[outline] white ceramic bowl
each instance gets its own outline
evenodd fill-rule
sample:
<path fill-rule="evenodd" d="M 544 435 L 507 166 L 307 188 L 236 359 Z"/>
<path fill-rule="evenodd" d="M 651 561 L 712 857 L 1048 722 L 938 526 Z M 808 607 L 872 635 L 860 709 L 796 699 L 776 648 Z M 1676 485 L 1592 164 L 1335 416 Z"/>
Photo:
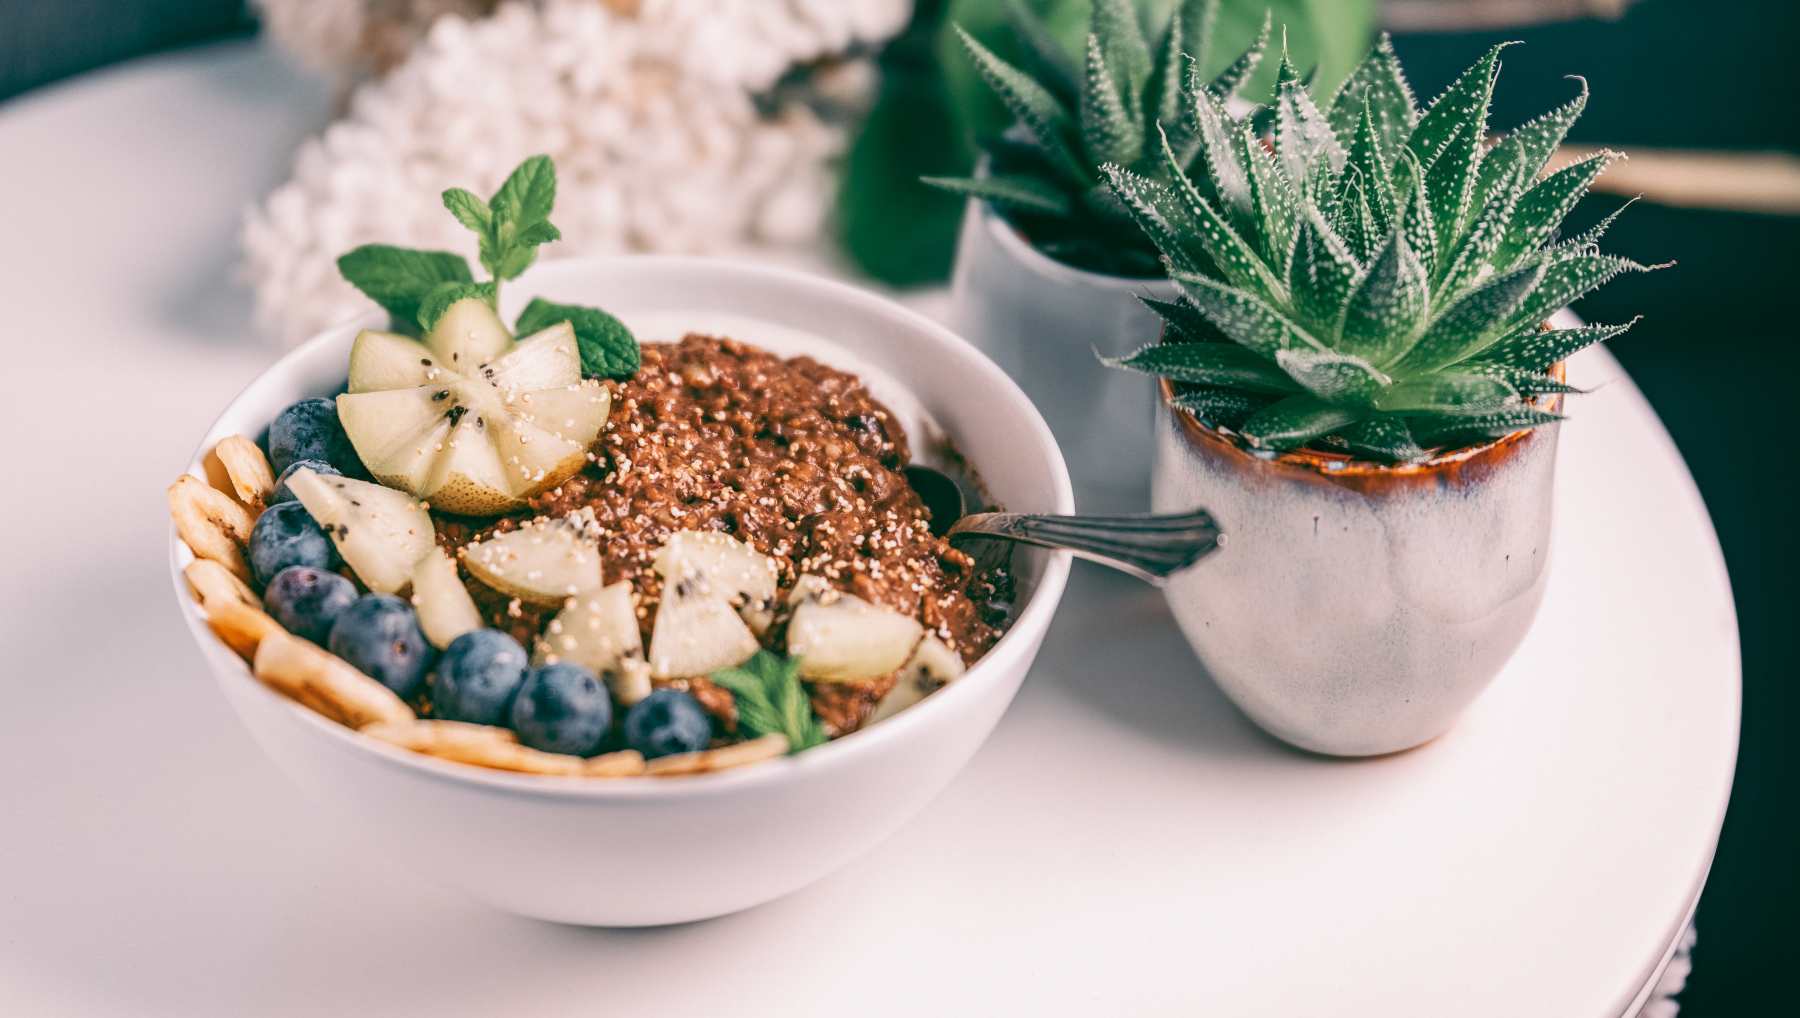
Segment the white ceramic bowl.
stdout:
<path fill-rule="evenodd" d="M 1011 630 L 963 678 L 887 722 L 796 756 L 718 774 L 677 779 L 580 780 L 483 771 L 398 750 L 330 722 L 266 689 L 207 628 L 179 573 L 191 555 L 171 532 L 171 563 L 182 612 L 224 692 L 257 741 L 291 777 L 366 833 L 371 852 L 510 912 L 562 922 L 622 926 L 664 924 L 719 916 L 766 902 L 811 883 L 868 850 L 930 801 L 970 758 L 1010 703 L 1042 642 L 1068 577 L 1066 555 L 1020 553 L 1020 609 Z M 922 460 L 939 427 L 974 464 L 993 495 L 1012 509 L 1072 512 L 1070 479 L 1049 429 L 1018 387 L 970 345 L 923 316 L 851 287 L 785 270 L 696 258 L 629 257 L 551 263 L 506 286 L 503 301 L 507 319 L 532 295 L 605 307 L 622 317 L 646 341 L 675 339 L 685 330 L 714 331 L 785 353 L 807 352 L 861 377 L 901 418 Z M 298 398 L 335 392 L 343 382 L 349 346 L 357 330 L 379 321 L 370 317 L 327 331 L 284 358 L 233 400 L 199 445 L 203 452 L 226 434 L 258 434 L 278 411 Z"/>

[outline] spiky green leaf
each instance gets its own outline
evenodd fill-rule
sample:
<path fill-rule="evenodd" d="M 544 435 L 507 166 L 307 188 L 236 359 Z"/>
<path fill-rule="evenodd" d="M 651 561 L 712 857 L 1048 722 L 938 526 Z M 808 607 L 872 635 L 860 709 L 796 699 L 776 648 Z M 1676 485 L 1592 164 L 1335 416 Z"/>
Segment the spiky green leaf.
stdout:
<path fill-rule="evenodd" d="M 1229 338 L 1225 336 L 1192 306 L 1184 300 L 1166 301 L 1145 295 L 1138 295 L 1137 299 L 1162 321 L 1164 329 L 1162 338 L 1164 342 L 1187 343 L 1214 342 L 1229 342 Z"/>
<path fill-rule="evenodd" d="M 1488 374 L 1459 371 L 1448 371 L 1423 376 L 1396 383 L 1382 391 L 1376 404 L 1383 412 L 1431 416 L 1481 416 L 1494 413 L 1518 403 L 1518 391 L 1505 381 Z"/>
<path fill-rule="evenodd" d="M 1575 99 L 1512 130 L 1482 160 L 1473 201 L 1483 205 L 1504 181 L 1515 179 L 1527 186 L 1534 182 L 1550 157 L 1585 108 L 1589 94 L 1585 79 L 1576 77 L 1582 88 Z"/>
<path fill-rule="evenodd" d="M 1297 391 L 1295 381 L 1268 359 L 1234 343 L 1165 343 L 1148 346 L 1122 358 L 1100 358 L 1105 365 L 1166 377 L 1176 381 L 1236 389 L 1255 393 L 1282 394 Z"/>
<path fill-rule="evenodd" d="M 1365 108 L 1369 113 L 1381 151 L 1396 153 L 1412 132 L 1418 120 L 1417 104 L 1394 51 L 1390 37 L 1384 32 L 1365 58 L 1341 85 L 1329 105 L 1328 119 L 1339 138 L 1354 134 Z"/>
<path fill-rule="evenodd" d="M 1456 366 L 1456 370 L 1496 378 L 1509 384 L 1522 396 L 1528 397 L 1537 395 L 1578 393 L 1580 390 L 1547 374 L 1519 369 L 1502 364 L 1479 361 L 1465 361 Z"/>
<path fill-rule="evenodd" d="M 1265 10 L 1265 16 L 1259 34 L 1248 49 L 1210 81 L 1207 88 L 1219 98 L 1231 97 L 1253 75 L 1263 59 L 1269 45 L 1272 27 L 1272 14 Z"/>
<path fill-rule="evenodd" d="M 1253 445 L 1278 450 L 1292 449 L 1353 424 L 1366 412 L 1331 404 L 1310 395 L 1296 395 L 1281 400 L 1262 408 L 1245 421 L 1239 430 Z"/>
<path fill-rule="evenodd" d="M 1456 448 L 1557 422 L 1563 419 L 1559 414 L 1532 407 L 1522 406 L 1470 417 L 1450 417 L 1433 420 L 1415 419 L 1413 423 L 1415 434 L 1421 443 L 1429 447 Z"/>
<path fill-rule="evenodd" d="M 1551 260 L 1547 265 L 1542 282 L 1519 306 L 1510 317 L 1508 332 L 1538 324 L 1579 298 L 1626 272 L 1645 272 L 1661 266 L 1646 266 L 1620 256 L 1580 254 Z"/>
<path fill-rule="evenodd" d="M 1173 405 L 1189 412 L 1208 426 L 1237 429 L 1256 411 L 1269 404 L 1270 398 L 1236 390 L 1204 387 L 1180 386 L 1171 400 Z"/>
<path fill-rule="evenodd" d="M 1390 188 L 1389 153 L 1384 149 L 1371 112 L 1366 107 L 1353 128 L 1344 171 L 1346 178 L 1353 174 L 1371 200 L 1371 210 L 1379 227 L 1384 230 L 1389 228 L 1395 214 L 1395 198 Z"/>
<path fill-rule="evenodd" d="M 1160 137 L 1173 205 L 1185 218 L 1181 226 L 1192 231 L 1213 264 L 1228 282 L 1268 298 L 1281 299 L 1283 287 L 1271 274 L 1267 266 L 1213 205 L 1198 192 L 1186 174 L 1181 171 L 1165 137 Z"/>
<path fill-rule="evenodd" d="M 1340 405 L 1362 407 L 1373 406 L 1378 396 L 1393 380 L 1362 358 L 1341 352 L 1291 348 L 1276 351 L 1276 365 L 1299 386 L 1318 398 Z"/>
<path fill-rule="evenodd" d="M 1582 233 L 1555 243 L 1550 250 L 1562 253 L 1596 253 L 1596 247 L 1626 208 L 1637 202 L 1641 196 L 1634 196 L 1609 213 L 1596 224 Z"/>
<path fill-rule="evenodd" d="M 1205 271 L 1212 263 L 1201 241 L 1183 228 L 1187 219 L 1165 187 L 1143 176 L 1113 163 L 1101 166 L 1102 177 L 1148 239 L 1176 270 L 1197 273 Z"/>
<path fill-rule="evenodd" d="M 1091 33 L 1087 38 L 1084 85 L 1080 101 L 1080 116 L 1084 148 L 1090 161 L 1133 165 L 1141 155 L 1144 141 L 1143 121 L 1128 111 L 1116 77 L 1108 67 L 1106 53 L 1099 38 Z"/>
<path fill-rule="evenodd" d="M 1062 102 L 1071 108 L 1079 104 L 1080 74 L 1049 26 L 1040 15 L 1021 0 L 1006 0 L 1006 12 L 1009 25 L 1039 82 Z"/>
<path fill-rule="evenodd" d="M 958 25 L 955 29 L 983 79 L 1025 128 L 1052 169 L 1067 179 L 1085 186 L 1092 179 L 1087 164 L 1075 154 L 1070 141 L 1071 119 L 1068 111 L 1058 99 L 1031 77 L 1000 58 Z"/>
<path fill-rule="evenodd" d="M 1342 318 L 1354 282 L 1363 270 L 1344 244 L 1317 213 L 1309 209 L 1300 217 L 1288 278 L 1289 290 L 1295 311 L 1303 324 L 1322 335 L 1335 333 Z"/>
<path fill-rule="evenodd" d="M 1488 204 L 1475 214 L 1467 230 L 1449 253 L 1439 272 L 1438 289 L 1446 298 L 1452 297 L 1481 276 L 1483 270 L 1489 267 L 1503 268 L 1511 264 L 1511 258 L 1503 264 L 1494 256 L 1516 211 L 1519 190 L 1508 182 L 1496 190 L 1490 198 Z"/>
<path fill-rule="evenodd" d="M 1157 52 L 1145 99 L 1146 114 L 1154 124 L 1162 125 L 1166 131 L 1176 130 L 1184 119 L 1182 110 L 1186 73 L 1186 40 L 1184 36 L 1184 19 L 1178 10 L 1170 21 Z"/>
<path fill-rule="evenodd" d="M 1257 250 L 1276 276 L 1286 277 L 1295 239 L 1298 214 L 1297 200 L 1288 178 L 1280 172 L 1274 161 L 1257 138 L 1246 129 L 1239 136 L 1249 183 L 1250 204 L 1242 218 L 1247 236 L 1255 238 Z"/>
<path fill-rule="evenodd" d="M 1302 328 L 1273 308 L 1259 296 L 1208 277 L 1184 272 L 1175 272 L 1173 278 L 1184 294 L 1197 310 L 1232 340 L 1268 358 L 1285 349 L 1307 349 L 1323 351 L 1327 348 Z"/>
<path fill-rule="evenodd" d="M 1418 340 L 1391 369 L 1398 377 L 1409 377 L 1435 370 L 1473 356 L 1509 330 L 1510 319 L 1543 279 L 1543 266 L 1535 264 L 1520 267 L 1482 283 L 1435 316 Z"/>
<path fill-rule="evenodd" d="M 1242 150 L 1237 140 L 1238 133 L 1225 108 L 1222 100 L 1205 89 L 1192 92 L 1191 125 L 1201 159 L 1200 169 L 1211 193 L 1208 197 L 1235 212 L 1248 210 L 1250 206 L 1248 170 L 1242 163 Z M 1182 154 L 1175 152 L 1173 141 L 1165 144 L 1173 155 L 1170 161 L 1183 166 Z"/>
<path fill-rule="evenodd" d="M 1429 309 L 1430 288 L 1427 273 L 1400 231 L 1391 235 L 1353 285 L 1338 334 L 1337 349 L 1361 356 L 1375 363 L 1384 363 L 1406 350 Z"/>
<path fill-rule="evenodd" d="M 1602 152 L 1557 171 L 1536 184 L 1521 196 L 1504 226 L 1504 234 L 1493 253 L 1493 263 L 1501 268 L 1544 245 L 1596 179 L 1620 154 L 1612 152 Z"/>
<path fill-rule="evenodd" d="M 1424 172 L 1411 152 L 1402 150 L 1395 175 L 1395 193 L 1400 225 L 1409 245 L 1431 276 L 1435 277 L 1437 236 L 1429 199 L 1424 189 Z"/>
<path fill-rule="evenodd" d="M 932 187 L 984 200 L 995 205 L 1043 215 L 1062 216 L 1071 213 L 1071 204 L 1067 192 L 1041 177 L 1020 174 L 1008 175 L 997 174 L 978 178 L 959 178 L 925 177 L 920 182 Z"/>
<path fill-rule="evenodd" d="M 1354 455 L 1379 462 L 1411 463 L 1426 458 L 1428 452 L 1417 443 L 1405 419 L 1393 416 L 1378 415 L 1366 418 L 1344 428 L 1339 434 L 1343 447 Z"/>
<path fill-rule="evenodd" d="M 1314 166 L 1322 160 L 1336 173 L 1340 170 L 1347 155 L 1329 121 L 1320 111 L 1284 52 L 1277 83 L 1275 110 L 1274 143 L 1277 155 L 1292 180 L 1305 180 Z"/>
<path fill-rule="evenodd" d="M 1628 331 L 1640 319 L 1634 318 L 1629 322 L 1617 325 L 1590 325 L 1567 329 L 1545 331 L 1534 327 L 1495 343 L 1478 358 L 1479 363 L 1500 365 L 1527 372 L 1543 372 L 1588 346 L 1611 339 Z"/>
<path fill-rule="evenodd" d="M 1143 114 L 1143 97 L 1153 66 L 1153 57 L 1132 0 L 1093 0 L 1090 34 L 1099 40 L 1104 49 L 1105 62 L 1114 76 L 1113 80 L 1127 110 L 1141 125 Z"/>
<path fill-rule="evenodd" d="M 1457 135 L 1464 135 L 1466 147 L 1478 149 L 1484 133 L 1488 108 L 1502 50 L 1513 43 L 1500 43 L 1489 49 L 1486 54 L 1467 69 L 1434 101 L 1417 123 L 1406 145 L 1428 170 Z"/>

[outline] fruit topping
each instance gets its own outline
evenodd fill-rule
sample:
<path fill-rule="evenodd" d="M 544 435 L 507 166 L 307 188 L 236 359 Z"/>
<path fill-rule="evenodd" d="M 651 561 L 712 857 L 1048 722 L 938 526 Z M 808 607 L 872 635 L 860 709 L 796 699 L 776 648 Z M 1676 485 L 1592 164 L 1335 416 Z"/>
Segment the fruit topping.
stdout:
<path fill-rule="evenodd" d="M 342 471 L 324 460 L 314 459 L 303 459 L 290 464 L 276 479 L 267 501 L 269 505 L 274 505 L 294 501 L 296 497 L 287 484 L 288 479 L 298 470 L 308 469 L 322 476 L 342 476 Z"/>
<path fill-rule="evenodd" d="M 361 597 L 341 613 L 333 625 L 326 646 L 330 651 L 404 698 L 410 698 L 421 689 L 435 653 L 427 641 L 412 607 L 404 599 L 388 594 L 368 594 Z"/>
<path fill-rule="evenodd" d="M 656 690 L 626 712 L 623 722 L 623 733 L 627 745 L 648 759 L 703 750 L 709 745 L 712 734 L 711 718 L 693 696 L 685 692 L 672 689 Z"/>
<path fill-rule="evenodd" d="M 268 433 L 269 458 L 274 471 L 284 471 L 296 461 L 307 459 L 324 460 L 344 469 L 354 461 L 350 445 L 340 424 L 337 409 L 332 400 L 320 396 L 301 400 L 287 407 L 271 422 Z"/>
<path fill-rule="evenodd" d="M 857 596 L 831 588 L 814 577 L 803 577 L 789 601 L 795 605 L 787 632 L 788 655 L 797 661 L 801 676 L 811 681 L 855 681 L 888 675 L 903 666 L 913 654 L 924 629 L 914 618 L 880 607 Z"/>
<path fill-rule="evenodd" d="M 251 573 L 242 548 L 250 538 L 254 525 L 254 518 L 246 508 L 231 497 L 190 474 L 182 474 L 166 491 L 172 519 L 181 539 L 198 558 L 215 561 L 240 578 L 249 580 Z"/>
<path fill-rule="evenodd" d="M 415 564 L 435 547 L 433 524 L 425 507 L 408 495 L 377 484 L 339 476 L 323 476 L 304 468 L 294 472 L 286 482 L 304 507 L 331 538 L 343 560 L 369 589 L 383 593 L 397 593 L 410 582 Z"/>
<path fill-rule="evenodd" d="M 560 613 L 549 622 L 534 652 L 534 663 L 572 662 L 589 669 L 605 681 L 617 701 L 625 707 L 637 703 L 651 693 L 650 670 L 645 657 L 630 583 L 623 581 L 569 598 Z"/>
<path fill-rule="evenodd" d="M 900 670 L 895 686 L 875 706 L 864 726 L 884 720 L 913 705 L 963 674 L 966 666 L 955 652 L 935 636 L 927 635 L 920 642 L 913 655 Z"/>
<path fill-rule="evenodd" d="M 241 503 L 254 510 L 266 504 L 276 483 L 272 469 L 261 448 L 243 435 L 233 435 L 219 441 L 212 452 L 224 470 L 232 492 Z"/>
<path fill-rule="evenodd" d="M 447 553 L 440 548 L 434 548 L 414 566 L 411 601 L 418 615 L 420 624 L 431 644 L 442 651 L 461 635 L 482 628 L 483 621 L 478 609 L 459 576 L 454 563 Z"/>
<path fill-rule="evenodd" d="M 525 651 L 511 636 L 494 629 L 477 629 L 456 638 L 440 657 L 432 692 L 433 714 L 439 718 L 488 725 L 505 725 L 509 721 L 514 697 L 523 682 L 528 663 Z"/>
<path fill-rule="evenodd" d="M 533 519 L 512 530 L 493 535 L 463 548 L 464 563 L 473 577 L 497 591 L 537 605 L 553 606 L 562 604 L 567 598 L 602 587 L 601 556 L 597 542 L 599 529 L 591 508 L 584 508 L 563 517 Z"/>
<path fill-rule="evenodd" d="M 671 535 L 655 557 L 654 567 L 665 583 L 686 581 L 729 602 L 754 632 L 760 633 L 766 630 L 772 618 L 777 588 L 777 573 L 773 561 L 747 544 L 718 531 L 679 531 Z"/>
<path fill-rule="evenodd" d="M 680 576 L 665 579 L 661 600 L 652 631 L 649 657 L 653 676 L 660 678 L 680 678 L 707 674 L 742 663 L 761 649 L 754 634 L 730 603 L 699 577 Z"/>
<path fill-rule="evenodd" d="M 342 576 L 312 566 L 296 565 L 283 570 L 275 575 L 264 592 L 263 603 L 267 612 L 289 632 L 318 644 L 326 641 L 338 616 L 358 599 L 355 586 Z"/>
<path fill-rule="evenodd" d="M 612 706 L 606 690 L 591 671 L 569 662 L 532 667 L 526 674 L 511 707 L 512 727 L 523 745 L 547 752 L 589 757 L 599 751 L 611 722 Z"/>
<path fill-rule="evenodd" d="M 453 304 L 422 344 L 392 333 L 362 332 L 351 350 L 350 392 L 338 398 L 337 413 L 364 466 L 381 482 L 424 498 L 440 510 L 469 515 L 493 515 L 514 509 L 580 471 L 610 411 L 610 394 L 600 382 L 583 380 L 578 342 L 567 322 L 551 326 L 514 344 L 485 302 L 471 298 Z"/>
<path fill-rule="evenodd" d="M 299 502 L 286 502 L 271 507 L 258 517 L 251 533 L 247 548 L 252 575 L 257 584 L 266 585 L 280 572 L 289 566 L 304 565 L 327 571 L 336 565 L 337 554 L 329 538 Z"/>

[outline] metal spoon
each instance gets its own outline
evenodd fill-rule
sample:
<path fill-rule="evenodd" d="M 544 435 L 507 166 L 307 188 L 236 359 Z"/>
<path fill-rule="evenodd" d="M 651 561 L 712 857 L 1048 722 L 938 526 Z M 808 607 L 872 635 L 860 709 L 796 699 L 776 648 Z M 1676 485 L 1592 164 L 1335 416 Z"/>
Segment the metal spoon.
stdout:
<path fill-rule="evenodd" d="M 1210 514 L 1202 510 L 1171 514 L 1063 516 L 992 512 L 965 515 L 968 500 L 961 485 L 951 476 L 928 466 L 913 464 L 904 468 L 909 482 L 929 510 L 931 531 L 957 544 L 985 539 L 1021 543 L 1060 550 L 1127 573 L 1158 587 L 1163 586 L 1172 574 L 1194 563 L 1226 541 Z"/>

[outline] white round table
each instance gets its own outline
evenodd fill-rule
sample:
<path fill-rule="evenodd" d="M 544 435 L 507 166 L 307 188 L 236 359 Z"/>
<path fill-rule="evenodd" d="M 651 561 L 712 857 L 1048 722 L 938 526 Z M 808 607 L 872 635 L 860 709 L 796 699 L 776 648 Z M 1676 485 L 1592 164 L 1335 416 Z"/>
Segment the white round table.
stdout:
<path fill-rule="evenodd" d="M 1446 738 L 1396 758 L 1341 763 L 1294 753 L 1258 733 L 1202 677 L 1155 591 L 1080 569 L 1038 666 L 991 741 L 943 797 L 864 861 L 786 900 L 716 922 L 628 933 L 555 927 L 499 915 L 411 877 L 402 860 L 367 858 L 258 753 L 218 696 L 175 612 L 166 571 L 163 491 L 218 408 L 274 355 L 248 335 L 248 298 L 232 279 L 239 211 L 283 177 L 292 147 L 328 115 L 325 94 L 250 44 L 233 44 L 132 64 L 0 106 L 8 211 L 0 255 L 8 352 L 5 616 L 8 702 L 0 714 L 0 1013 L 21 1015 L 554 1014 L 1066 1014 L 1554 1016 L 1617 1018 L 1634 1010 L 1689 916 L 1706 874 L 1731 784 L 1741 695 L 1736 627 L 1725 569 L 1700 497 L 1657 418 L 1609 356 L 1580 357 L 1573 380 L 1598 392 L 1578 399 L 1563 437 L 1553 575 L 1538 624 L 1510 667 Z"/>

